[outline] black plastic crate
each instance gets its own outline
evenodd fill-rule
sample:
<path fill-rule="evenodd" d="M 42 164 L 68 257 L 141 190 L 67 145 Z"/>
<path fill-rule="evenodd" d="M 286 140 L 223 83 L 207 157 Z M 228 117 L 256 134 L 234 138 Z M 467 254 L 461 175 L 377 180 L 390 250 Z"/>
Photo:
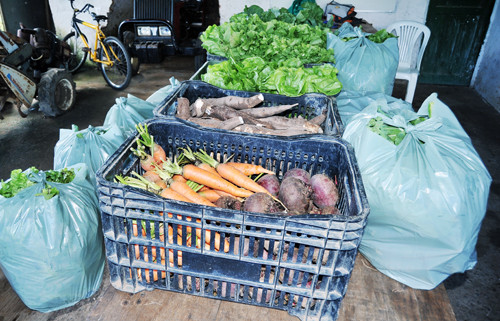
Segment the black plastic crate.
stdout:
<path fill-rule="evenodd" d="M 320 135 L 286 137 L 262 136 L 203 128 L 175 118 L 165 118 L 146 121 L 149 131 L 170 157 L 177 155 L 179 148 L 189 146 L 194 150 L 204 149 L 222 162 L 233 154 L 235 160 L 259 164 L 276 172 L 280 179 L 288 169 L 300 167 L 313 174 L 321 172 L 336 178 L 340 196 L 337 205 L 341 215 L 315 215 L 309 214 L 293 216 L 236 211 L 169 200 L 142 190 L 115 183 L 113 178 L 118 174 L 126 175 L 133 170 L 140 172 L 139 160 L 130 152 L 130 147 L 135 147 L 135 136 L 130 136 L 105 163 L 96 174 L 106 251 L 111 283 L 117 289 L 132 293 L 147 290 L 159 289 L 283 310 L 304 320 L 335 320 L 349 280 L 369 212 L 369 208 L 352 147 L 341 139 Z"/>
<path fill-rule="evenodd" d="M 280 115 L 290 117 L 298 117 L 299 115 L 307 119 L 320 115 L 326 110 L 326 119 L 322 126 L 323 134 L 341 137 L 344 129 L 337 107 L 335 99 L 326 95 L 317 93 L 311 93 L 300 96 L 293 97 L 275 94 L 265 93 L 261 93 L 264 97 L 264 102 L 258 106 L 268 107 L 287 104 L 298 104 L 297 106 Z M 200 80 L 188 80 L 182 82 L 178 89 L 165 98 L 153 111 L 155 117 L 171 116 L 175 116 L 177 109 L 177 98 L 184 97 L 188 99 L 190 103 L 194 103 L 198 98 L 217 98 L 232 95 L 242 97 L 250 97 L 259 93 L 255 92 L 223 89 Z"/>
<path fill-rule="evenodd" d="M 226 57 L 221 56 L 217 55 L 211 54 L 207 52 L 207 61 L 208 61 L 220 62 L 225 61 L 229 59 Z"/>
<path fill-rule="evenodd" d="M 228 58 L 226 57 L 221 56 L 208 53 L 207 54 L 207 61 L 213 63 L 217 63 L 228 60 Z M 334 63 L 328 62 L 324 62 L 322 63 L 308 63 L 304 64 L 305 69 L 306 68 L 310 68 L 314 66 L 320 66 L 324 64 L 330 64 L 335 65 Z"/>

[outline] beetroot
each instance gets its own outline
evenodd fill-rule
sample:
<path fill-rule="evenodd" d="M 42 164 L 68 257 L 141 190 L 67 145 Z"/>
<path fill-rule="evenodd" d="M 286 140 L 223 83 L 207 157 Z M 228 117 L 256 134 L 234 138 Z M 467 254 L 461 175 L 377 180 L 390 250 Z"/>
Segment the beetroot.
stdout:
<path fill-rule="evenodd" d="M 289 170 L 284 174 L 283 179 L 283 180 L 287 178 L 288 177 L 294 177 L 299 179 L 303 181 L 306 185 L 310 185 L 310 179 L 311 177 L 309 173 L 303 169 L 299 168 L 294 168 Z"/>
<path fill-rule="evenodd" d="M 241 210 L 242 205 L 240 201 L 237 199 L 231 196 L 222 196 L 213 204 L 217 206 L 217 207 L 237 210 Z"/>
<path fill-rule="evenodd" d="M 333 206 L 337 203 L 338 197 L 338 190 L 334 182 L 327 175 L 323 174 L 316 174 L 311 177 L 312 199 L 315 205 L 321 209 L 328 206 Z"/>
<path fill-rule="evenodd" d="M 280 187 L 279 198 L 287 209 L 290 214 L 303 214 L 308 213 L 310 206 L 310 199 L 312 191 L 311 187 L 305 183 L 301 179 L 294 177 L 287 177 L 282 180 Z"/>
<path fill-rule="evenodd" d="M 265 193 L 255 193 L 245 199 L 243 206 L 243 210 L 246 211 L 262 213 L 276 213 L 279 209 L 276 203 L 270 195 Z"/>
<path fill-rule="evenodd" d="M 266 174 L 264 175 L 258 179 L 257 183 L 265 188 L 269 193 L 275 197 L 277 197 L 278 196 L 280 183 L 278 177 L 277 179 L 276 175 L 270 174 Z"/>

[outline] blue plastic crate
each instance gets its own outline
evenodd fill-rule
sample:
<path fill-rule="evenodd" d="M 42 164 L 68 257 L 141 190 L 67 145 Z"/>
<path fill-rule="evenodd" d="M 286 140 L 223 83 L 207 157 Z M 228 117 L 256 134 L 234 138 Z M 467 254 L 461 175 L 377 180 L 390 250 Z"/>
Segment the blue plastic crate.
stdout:
<path fill-rule="evenodd" d="M 324 134 L 341 137 L 344 129 L 336 104 L 336 99 L 323 94 L 315 93 L 305 94 L 301 96 L 291 97 L 282 95 L 266 93 L 261 93 L 264 97 L 264 102 L 258 107 L 269 107 L 279 105 L 298 104 L 297 106 L 288 111 L 281 114 L 281 116 L 292 117 L 303 116 L 306 120 L 322 114 L 326 109 L 326 119 L 322 126 Z M 177 98 L 182 97 L 187 98 L 190 103 L 194 103 L 198 98 L 217 98 L 231 95 L 242 97 L 250 97 L 259 93 L 245 91 L 224 89 L 199 80 L 188 80 L 182 82 L 178 89 L 165 98 L 153 111 L 155 117 L 175 116 L 177 109 Z"/>
<path fill-rule="evenodd" d="M 119 149 L 110 157 L 96 174 L 105 244 L 111 282 L 116 289 L 132 293 L 147 290 L 159 289 L 283 310 L 303 320 L 335 320 L 349 280 L 369 212 L 369 208 L 352 147 L 341 139 L 320 135 L 286 137 L 262 136 L 203 128 L 175 118 L 147 120 L 149 131 L 170 157 L 178 154 L 179 148 L 189 146 L 194 150 L 204 149 L 222 162 L 233 154 L 235 160 L 259 164 L 276 172 L 280 179 L 288 169 L 300 167 L 313 174 L 321 172 L 337 179 L 340 198 L 337 206 L 341 215 L 316 215 L 308 214 L 294 216 L 237 211 L 169 200 L 148 192 L 113 182 L 116 174 L 126 175 L 133 170 L 140 172 L 139 160 L 130 152 L 130 147 L 135 147 L 135 136 L 129 137 Z"/>

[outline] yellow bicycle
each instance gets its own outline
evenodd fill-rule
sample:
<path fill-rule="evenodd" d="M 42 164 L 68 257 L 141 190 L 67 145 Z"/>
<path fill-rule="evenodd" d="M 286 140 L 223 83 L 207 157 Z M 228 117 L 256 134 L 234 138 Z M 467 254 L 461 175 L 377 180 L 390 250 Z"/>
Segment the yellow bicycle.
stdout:
<path fill-rule="evenodd" d="M 106 37 L 102 31 L 100 25 L 101 21 L 107 20 L 107 17 L 103 15 L 97 15 L 91 11 L 94 6 L 88 3 L 84 5 L 82 9 L 75 8 L 73 4 L 74 0 L 70 0 L 71 6 L 73 10 L 72 25 L 72 31 L 62 39 L 69 44 L 72 50 L 72 55 L 67 65 L 67 69 L 73 73 L 79 70 L 83 65 L 88 55 L 90 60 L 98 64 L 105 80 L 113 89 L 120 90 L 125 88 L 129 85 L 132 75 L 132 68 L 130 56 L 126 48 L 118 38 L 110 36 Z M 86 36 L 80 29 L 80 25 L 90 28 L 95 30 L 95 42 L 93 48 L 90 46 Z M 82 20 L 77 17 L 80 13 L 89 13 L 97 24 L 90 23 Z"/>

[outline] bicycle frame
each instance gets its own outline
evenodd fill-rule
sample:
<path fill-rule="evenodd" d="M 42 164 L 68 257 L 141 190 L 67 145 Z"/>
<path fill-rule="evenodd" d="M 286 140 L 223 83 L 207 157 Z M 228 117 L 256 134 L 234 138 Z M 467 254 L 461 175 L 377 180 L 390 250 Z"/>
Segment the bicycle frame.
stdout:
<path fill-rule="evenodd" d="M 75 17 L 73 17 L 73 27 L 77 33 L 78 37 L 80 37 L 84 44 L 86 48 L 88 48 L 90 52 L 90 59 L 95 62 L 104 64 L 108 66 L 112 66 L 113 62 L 110 58 L 107 47 L 102 43 L 106 37 L 100 28 L 100 24 L 93 24 L 82 20 Z M 95 40 L 93 51 L 86 39 L 84 35 L 80 29 L 78 23 L 94 30 L 95 30 L 95 34 L 96 42 Z M 97 57 L 98 47 L 101 47 L 106 55 L 107 61 L 102 60 Z M 118 61 L 119 59 L 110 46 L 111 55 L 112 54 Z"/>

